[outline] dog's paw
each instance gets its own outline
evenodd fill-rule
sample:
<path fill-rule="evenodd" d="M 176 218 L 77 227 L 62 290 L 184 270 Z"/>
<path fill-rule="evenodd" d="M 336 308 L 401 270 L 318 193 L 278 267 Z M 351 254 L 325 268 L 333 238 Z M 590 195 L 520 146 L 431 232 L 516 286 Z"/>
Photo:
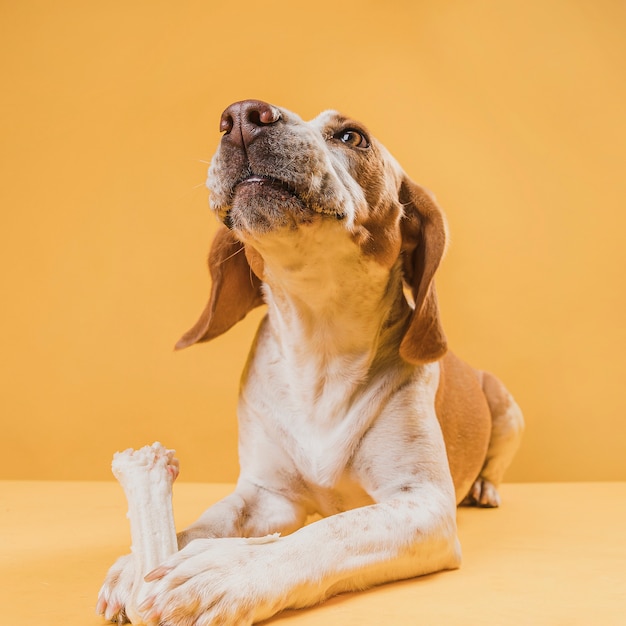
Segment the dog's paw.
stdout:
<path fill-rule="evenodd" d="M 501 502 L 500 496 L 495 486 L 485 478 L 479 477 L 471 487 L 470 491 L 461 504 L 465 506 L 476 506 L 486 508 L 496 508 L 500 506 Z"/>
<path fill-rule="evenodd" d="M 266 538 L 254 539 L 227 538 L 211 539 L 196 539 L 147 576 L 145 580 L 154 581 L 150 594 L 140 608 L 147 624 L 162 626 L 207 626 L 212 623 L 224 626 L 247 626 L 260 619 L 266 618 L 282 609 L 288 594 L 278 580 L 281 569 L 278 549 L 279 535 L 273 535 Z"/>
<path fill-rule="evenodd" d="M 135 574 L 134 567 L 134 562 L 131 555 L 126 555 L 121 557 L 112 565 L 107 574 L 99 593 L 96 608 L 97 613 L 104 616 L 107 620 L 121 624 L 128 623 L 129 621 L 126 616 L 125 607 L 127 601 L 131 596 L 132 588 Z"/>

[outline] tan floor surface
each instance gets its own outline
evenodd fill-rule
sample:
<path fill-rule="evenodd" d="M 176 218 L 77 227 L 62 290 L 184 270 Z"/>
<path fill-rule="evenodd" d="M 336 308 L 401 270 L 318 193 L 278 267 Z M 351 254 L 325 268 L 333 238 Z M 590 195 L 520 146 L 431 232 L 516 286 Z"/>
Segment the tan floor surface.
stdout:
<path fill-rule="evenodd" d="M 481 625 L 626 626 L 626 483 L 566 483 L 562 484 L 506 484 L 502 489 L 504 504 L 499 510 L 460 509 L 458 519 L 464 558 L 462 569 L 383 586 L 357 594 L 346 594 L 312 609 L 286 612 L 265 624 L 304 626 Z M 0 617 L 7 626 L 103 626 L 106 622 L 94 613 L 97 592 L 109 564 L 129 547 L 129 531 L 123 490 L 115 482 L 10 482 L 0 482 Z M 180 483 L 175 486 L 174 505 L 178 529 L 191 522 L 209 504 L 230 491 L 230 485 Z"/>

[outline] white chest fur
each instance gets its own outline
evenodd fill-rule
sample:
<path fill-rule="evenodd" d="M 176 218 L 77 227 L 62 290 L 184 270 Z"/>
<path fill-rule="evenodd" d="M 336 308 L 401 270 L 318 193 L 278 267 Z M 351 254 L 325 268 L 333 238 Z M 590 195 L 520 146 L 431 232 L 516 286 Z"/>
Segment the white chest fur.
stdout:
<path fill-rule="evenodd" d="M 374 360 L 381 358 L 381 342 L 392 306 L 397 303 L 400 283 L 393 273 L 362 253 L 341 225 L 324 221 L 301 235 L 291 232 L 288 237 L 264 237 L 260 251 L 265 261 L 266 299 L 269 307 L 268 316 L 262 325 L 245 374 L 239 409 L 241 434 L 247 438 L 242 445 L 257 446 L 264 440 L 279 442 L 273 453 L 286 455 L 285 466 L 293 464 L 305 481 L 327 489 L 337 484 L 363 434 L 376 418 L 397 381 L 389 367 L 373 369 Z M 244 457 L 259 457 L 249 450 Z"/>

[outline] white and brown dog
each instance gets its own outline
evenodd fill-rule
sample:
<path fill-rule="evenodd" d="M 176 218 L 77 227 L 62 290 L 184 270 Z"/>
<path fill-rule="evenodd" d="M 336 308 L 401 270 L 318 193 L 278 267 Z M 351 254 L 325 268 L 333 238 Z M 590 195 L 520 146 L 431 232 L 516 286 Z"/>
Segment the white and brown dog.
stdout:
<path fill-rule="evenodd" d="M 209 257 L 212 285 L 210 299 L 198 322 L 176 345 L 181 348 L 219 336 L 261 303 L 268 305 L 243 374 L 238 412 L 241 473 L 234 493 L 208 509 L 197 522 L 179 535 L 179 552 L 147 577 L 154 582 L 153 594 L 144 606 L 146 623 L 173 626 L 223 624 L 243 626 L 266 618 L 287 607 L 306 607 L 337 593 L 460 566 L 460 553 L 454 508 L 460 503 L 491 507 L 499 505 L 497 486 L 518 447 L 524 418 L 512 397 L 494 375 L 471 368 L 449 351 L 440 322 L 433 278 L 446 248 L 446 220 L 431 194 L 410 180 L 385 148 L 359 123 L 329 110 L 308 123 L 284 109 L 253 100 L 234 103 L 221 116 L 222 141 L 209 169 L 210 204 L 223 224 L 215 237 Z M 101 605 L 107 618 L 123 620 L 123 606 L 133 575 L 124 556 L 112 568 L 103 588 Z M 313 513 L 322 519 L 304 524 Z"/>

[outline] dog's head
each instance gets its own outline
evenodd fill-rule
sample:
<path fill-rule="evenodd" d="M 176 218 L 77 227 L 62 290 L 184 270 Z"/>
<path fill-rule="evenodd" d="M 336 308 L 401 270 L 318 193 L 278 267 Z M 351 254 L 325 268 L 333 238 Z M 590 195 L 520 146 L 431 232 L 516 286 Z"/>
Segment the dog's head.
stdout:
<path fill-rule="evenodd" d="M 330 221 L 360 248 L 361 254 L 390 269 L 400 261 L 405 282 L 411 291 L 415 307 L 400 347 L 401 356 L 407 361 L 418 364 L 436 360 L 446 352 L 446 341 L 440 322 L 433 278 L 446 247 L 446 227 L 444 215 L 430 193 L 410 180 L 386 149 L 372 137 L 363 125 L 332 111 L 326 111 L 308 123 L 287 110 L 258 101 L 249 100 L 232 104 L 223 112 L 220 127 L 224 134 L 210 167 L 208 181 L 211 207 L 224 225 L 216 234 L 209 257 L 212 285 L 209 301 L 198 322 L 176 343 L 178 349 L 219 336 L 263 301 L 261 287 L 264 275 L 264 248 L 267 241 L 279 239 L 288 242 L 292 231 L 306 232 Z"/>

